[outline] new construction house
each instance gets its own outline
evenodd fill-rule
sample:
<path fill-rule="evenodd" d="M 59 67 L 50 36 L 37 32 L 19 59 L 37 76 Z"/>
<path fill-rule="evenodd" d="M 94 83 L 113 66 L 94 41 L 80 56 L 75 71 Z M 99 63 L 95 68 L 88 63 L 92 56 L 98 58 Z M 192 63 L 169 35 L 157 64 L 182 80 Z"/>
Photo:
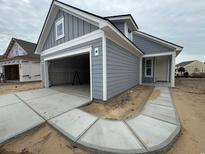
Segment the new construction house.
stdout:
<path fill-rule="evenodd" d="M 173 88 L 175 85 L 175 57 L 181 52 L 182 47 L 151 35 L 141 31 L 133 18 L 130 14 L 114 16 L 102 17 L 82 10 L 58 1 L 53 1 L 50 8 L 36 47 L 35 53 L 40 55 L 41 61 L 42 79 L 45 87 L 73 84 L 77 82 L 80 83 L 77 88 L 87 91 L 90 99 L 107 100 L 134 86 L 144 83 L 149 83 L 164 82 L 170 84 Z"/>
<path fill-rule="evenodd" d="M 14 38 L 12 38 L 6 51 L 0 60 L 0 77 L 1 75 L 0 81 L 4 80 L 4 82 L 24 82 L 37 81 L 41 80 L 40 71 L 40 56 L 35 54 L 34 52 L 36 45 L 36 44 L 26 41 Z"/>

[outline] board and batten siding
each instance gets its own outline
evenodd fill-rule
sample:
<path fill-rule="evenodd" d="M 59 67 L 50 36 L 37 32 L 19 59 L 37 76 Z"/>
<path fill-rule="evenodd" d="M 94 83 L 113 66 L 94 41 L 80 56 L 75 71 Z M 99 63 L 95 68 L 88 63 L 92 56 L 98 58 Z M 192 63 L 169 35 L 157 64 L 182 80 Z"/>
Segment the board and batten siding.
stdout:
<path fill-rule="evenodd" d="M 147 54 L 162 53 L 174 51 L 174 49 L 166 47 L 167 46 L 162 45 L 142 36 L 139 34 L 133 33 L 133 42 L 139 49 L 143 51 L 143 53 Z"/>
<path fill-rule="evenodd" d="M 67 13 L 61 10 L 59 10 L 53 23 L 51 29 L 45 42 L 43 48 L 43 50 L 45 50 L 63 43 L 71 40 L 89 33 L 98 29 L 98 27 L 83 20 L 77 17 Z M 64 18 L 64 37 L 60 39 L 56 40 L 55 27 L 55 22 L 59 20 L 58 19 L 62 18 L 63 16 Z"/>
<path fill-rule="evenodd" d="M 123 22 L 112 22 L 123 34 L 124 32 L 124 27 L 125 23 Z"/>
<path fill-rule="evenodd" d="M 60 55 L 66 52 L 71 52 L 74 50 L 76 50 L 85 47 L 91 46 L 92 48 L 92 84 L 93 94 L 93 98 L 96 99 L 102 100 L 103 98 L 103 76 L 102 59 L 102 38 L 101 38 L 90 41 L 72 47 L 61 50 L 58 51 L 58 52 L 50 54 L 46 56 L 41 56 L 41 61 L 44 61 L 44 59 L 51 56 L 55 56 Z M 94 49 L 97 48 L 99 49 L 99 55 L 97 56 L 94 55 Z M 44 65 L 42 62 L 42 78 L 44 78 Z M 44 79 L 43 80 L 44 82 Z"/>
<path fill-rule="evenodd" d="M 106 48 L 107 54 L 107 97 L 108 99 L 138 84 L 139 84 L 139 57 L 128 51 L 127 49 L 123 48 L 112 41 L 108 39 L 106 39 L 106 44 L 107 44 Z"/>

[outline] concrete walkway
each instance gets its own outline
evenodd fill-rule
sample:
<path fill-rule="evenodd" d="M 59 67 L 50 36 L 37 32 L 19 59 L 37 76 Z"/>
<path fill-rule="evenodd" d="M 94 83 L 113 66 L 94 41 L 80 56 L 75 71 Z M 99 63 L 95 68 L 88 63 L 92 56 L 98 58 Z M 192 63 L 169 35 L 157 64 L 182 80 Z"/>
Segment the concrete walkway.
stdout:
<path fill-rule="evenodd" d="M 168 149 L 172 145 L 180 131 L 180 125 L 177 113 L 171 97 L 169 89 L 166 87 L 154 87 L 160 90 L 160 96 L 155 99 L 155 100 L 147 102 L 141 114 L 134 118 L 123 121 L 124 120 L 119 121 L 115 120 L 101 119 L 97 117 L 84 112 L 78 109 L 74 109 L 61 115 L 54 118 L 48 121 L 50 124 L 70 139 L 78 146 L 87 150 L 92 151 L 96 153 L 137 153 L 162 152 Z"/>
<path fill-rule="evenodd" d="M 40 125 L 46 121 L 33 111 L 13 94 L 9 94 L 9 95 L 0 96 L 0 143 L 2 143 L 27 131 L 31 129 Z"/>
<path fill-rule="evenodd" d="M 54 90 L 43 88 L 45 89 L 29 90 L 31 91 L 19 92 L 19 93 L 0 96 L 0 144 L 7 141 L 12 138 L 40 125 L 46 122 L 48 119 L 53 118 L 77 107 L 84 105 L 90 101 L 90 97 L 83 97 L 76 95 L 72 94 L 68 94 Z"/>

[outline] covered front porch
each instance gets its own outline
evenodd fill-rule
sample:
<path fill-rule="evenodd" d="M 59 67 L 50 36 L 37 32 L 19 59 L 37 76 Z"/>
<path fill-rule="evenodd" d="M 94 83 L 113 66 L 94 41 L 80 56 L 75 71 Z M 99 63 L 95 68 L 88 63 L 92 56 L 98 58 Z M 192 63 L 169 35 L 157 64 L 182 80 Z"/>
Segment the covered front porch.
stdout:
<path fill-rule="evenodd" d="M 169 52 L 171 53 L 161 54 L 145 55 L 141 60 L 141 69 L 142 67 L 141 74 L 141 83 L 144 85 L 153 85 L 170 87 L 174 87 L 175 85 L 174 68 L 175 70 L 175 59 L 176 55 L 175 52 Z"/>

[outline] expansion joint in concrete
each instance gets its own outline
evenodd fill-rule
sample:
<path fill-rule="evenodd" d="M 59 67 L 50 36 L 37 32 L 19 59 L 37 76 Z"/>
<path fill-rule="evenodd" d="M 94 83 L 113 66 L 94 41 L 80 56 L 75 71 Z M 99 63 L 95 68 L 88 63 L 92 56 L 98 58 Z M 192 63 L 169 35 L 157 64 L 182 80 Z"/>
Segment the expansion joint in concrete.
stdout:
<path fill-rule="evenodd" d="M 27 103 L 25 102 L 27 101 L 25 101 L 18 96 L 19 95 L 13 94 L 27 106 L 34 112 L 39 116 L 46 121 L 46 120 L 42 115 L 37 112 Z"/>
<path fill-rule="evenodd" d="M 131 132 L 140 143 L 144 148 L 147 152 L 148 150 L 148 149 L 143 141 L 133 130 L 126 121 L 123 120 L 124 123 Z"/>
<path fill-rule="evenodd" d="M 76 142 L 84 135 L 85 135 L 88 130 L 101 118 L 97 118 L 92 124 L 81 133 L 75 141 Z"/>
<path fill-rule="evenodd" d="M 144 113 L 140 114 L 143 115 L 157 120 L 171 124 L 175 125 L 177 124 L 164 120 L 151 116 Z"/>

